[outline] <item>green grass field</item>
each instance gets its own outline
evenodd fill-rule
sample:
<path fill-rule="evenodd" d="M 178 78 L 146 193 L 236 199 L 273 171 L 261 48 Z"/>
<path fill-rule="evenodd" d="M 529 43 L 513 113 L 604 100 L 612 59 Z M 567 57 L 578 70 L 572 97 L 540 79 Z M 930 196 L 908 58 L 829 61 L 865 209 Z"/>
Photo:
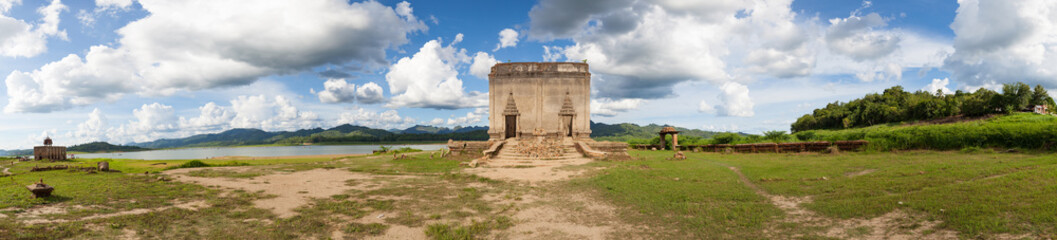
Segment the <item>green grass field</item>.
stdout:
<path fill-rule="evenodd" d="M 191 170 L 189 176 L 230 179 L 253 179 L 270 174 L 321 169 L 341 169 L 377 177 L 366 182 L 373 190 L 350 190 L 295 209 L 296 215 L 285 219 L 253 206 L 252 200 L 276 197 L 258 192 L 233 191 L 168 180 L 153 173 L 187 161 L 111 160 L 111 167 L 127 173 L 92 173 L 73 171 L 28 172 L 28 168 L 47 164 L 0 162 L 0 166 L 16 174 L 0 181 L 0 239 L 84 238 L 107 239 L 129 234 L 148 239 L 251 238 L 255 239 L 328 238 L 337 231 L 352 239 L 381 234 L 395 227 L 419 229 L 425 237 L 436 239 L 476 239 L 509 238 L 523 221 L 515 218 L 517 211 L 543 205 L 564 209 L 585 225 L 619 222 L 625 226 L 648 226 L 615 229 L 610 238 L 634 237 L 652 239 L 800 239 L 860 238 L 889 231 L 915 232 L 921 236 L 947 231 L 959 238 L 1053 238 L 1057 232 L 1057 155 L 1037 153 L 998 153 L 986 151 L 926 151 L 825 154 L 739 154 L 687 153 L 687 160 L 670 160 L 671 151 L 630 151 L 636 161 L 596 161 L 586 165 L 561 167 L 564 171 L 587 171 L 571 180 L 537 185 L 524 185 L 479 177 L 461 172 L 460 160 L 430 159 L 428 152 L 411 155 L 411 159 L 393 160 L 388 156 L 360 156 L 341 159 L 296 159 L 241 161 L 252 165 L 245 171 L 205 168 Z M 585 207 L 560 199 L 580 194 L 614 207 L 615 219 L 599 220 L 592 215 L 576 214 Z M 43 206 L 76 206 L 85 207 L 45 216 L 56 224 L 30 224 L 16 220 L 18 215 Z M 54 197 L 33 200 L 23 186 L 40 178 L 59 189 Z M 795 220 L 800 214 L 775 204 L 774 197 L 805 199 L 796 207 L 811 213 L 812 221 Z M 904 212 L 893 229 L 841 223 L 883 218 Z M 84 220 L 88 217 L 138 209 L 165 209 L 156 212 Z M 206 201 L 207 206 L 195 211 L 172 207 L 179 202 Z M 362 223 L 351 220 L 385 213 L 394 216 L 377 223 Z M 95 159 L 50 164 L 94 165 Z M 551 200 L 520 203 L 522 197 L 535 198 L 550 196 Z M 231 160 L 202 160 L 209 165 L 229 164 Z M 842 231 L 841 235 L 826 233 L 834 228 Z"/>

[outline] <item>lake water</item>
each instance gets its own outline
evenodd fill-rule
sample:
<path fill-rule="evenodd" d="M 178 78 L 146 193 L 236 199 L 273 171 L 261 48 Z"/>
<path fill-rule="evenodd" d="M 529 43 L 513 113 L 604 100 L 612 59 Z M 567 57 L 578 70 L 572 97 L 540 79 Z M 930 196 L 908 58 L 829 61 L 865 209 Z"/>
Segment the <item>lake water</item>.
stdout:
<path fill-rule="evenodd" d="M 226 156 L 241 156 L 260 157 L 283 156 L 322 155 L 347 154 L 369 154 L 383 145 L 326 145 L 328 146 L 278 146 L 256 147 L 213 147 L 157 150 L 136 152 L 76 154 L 75 158 L 100 158 L 123 159 L 160 160 L 187 159 L 202 159 Z M 442 144 L 433 144 L 431 145 L 384 145 L 396 148 L 408 147 L 427 151 L 447 148 Z"/>

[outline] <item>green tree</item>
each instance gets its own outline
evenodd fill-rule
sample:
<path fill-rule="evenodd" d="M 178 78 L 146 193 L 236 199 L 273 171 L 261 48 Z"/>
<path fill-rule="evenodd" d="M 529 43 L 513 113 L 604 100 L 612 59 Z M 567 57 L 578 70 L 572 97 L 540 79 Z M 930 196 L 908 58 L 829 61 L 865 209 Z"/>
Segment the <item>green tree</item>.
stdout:
<path fill-rule="evenodd" d="M 774 130 L 776 131 L 768 131 L 764 132 L 764 138 L 775 143 L 782 142 L 786 141 L 789 137 L 789 135 L 785 132 L 787 131 L 780 131 Z"/>
<path fill-rule="evenodd" d="M 1034 95 L 1030 86 L 1021 82 L 1010 84 L 1003 84 L 1002 99 L 1002 103 L 1003 111 L 1009 113 L 1021 110 L 1026 109 L 1031 100 Z"/>

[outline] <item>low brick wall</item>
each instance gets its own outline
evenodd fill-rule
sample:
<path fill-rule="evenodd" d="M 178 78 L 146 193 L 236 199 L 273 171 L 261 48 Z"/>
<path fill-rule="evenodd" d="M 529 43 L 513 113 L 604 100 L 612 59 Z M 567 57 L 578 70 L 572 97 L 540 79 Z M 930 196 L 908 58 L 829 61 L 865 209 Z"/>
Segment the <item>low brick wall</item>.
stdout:
<path fill-rule="evenodd" d="M 830 142 L 826 141 L 810 142 L 782 143 L 771 143 L 739 144 L 734 145 L 726 144 L 690 145 L 679 145 L 678 149 L 684 151 L 692 151 L 696 150 L 706 152 L 723 152 L 728 148 L 735 152 L 742 153 L 782 153 L 805 152 L 819 152 L 824 151 L 831 146 L 836 146 L 842 151 L 857 151 L 862 149 L 869 142 L 864 140 L 857 140 L 853 141 L 842 141 Z M 634 149 L 649 150 L 656 145 L 635 145 Z"/>
<path fill-rule="evenodd" d="M 614 142 L 601 141 L 597 142 L 586 142 L 587 145 L 592 149 L 596 151 L 607 152 L 607 158 L 617 160 L 630 158 L 630 155 L 627 154 L 628 144 L 623 142 Z"/>
<path fill-rule="evenodd" d="M 483 151 L 487 150 L 490 147 L 489 142 L 485 141 L 450 141 L 447 145 L 451 151 L 452 155 L 457 156 L 465 155 L 470 156 L 478 156 L 483 155 Z"/>

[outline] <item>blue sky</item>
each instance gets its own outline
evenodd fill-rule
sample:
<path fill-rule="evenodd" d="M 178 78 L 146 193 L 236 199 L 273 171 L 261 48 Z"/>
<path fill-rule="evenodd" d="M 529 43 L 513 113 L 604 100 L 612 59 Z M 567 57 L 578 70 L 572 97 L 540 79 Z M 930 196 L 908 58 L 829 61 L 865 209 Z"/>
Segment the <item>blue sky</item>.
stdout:
<path fill-rule="evenodd" d="M 1042 0 L 1009 1 L 987 0 L 937 1 L 728 0 L 724 1 L 626 0 L 598 1 L 356 1 L 316 0 L 294 1 L 172 1 L 98 0 L 94 1 L 0 0 L 0 107 L 0 149 L 24 149 L 39 143 L 44 136 L 53 136 L 57 144 L 71 145 L 93 141 L 126 143 L 218 132 L 233 128 L 257 128 L 273 131 L 352 124 L 387 129 L 420 125 L 453 126 L 487 125 L 487 68 L 499 61 L 586 61 L 592 68 L 592 120 L 607 123 L 667 124 L 696 129 L 758 133 L 769 130 L 787 130 L 795 118 L 833 101 L 845 101 L 901 84 L 907 90 L 971 90 L 1020 80 L 1054 89 L 1057 82 L 1057 2 Z"/>

